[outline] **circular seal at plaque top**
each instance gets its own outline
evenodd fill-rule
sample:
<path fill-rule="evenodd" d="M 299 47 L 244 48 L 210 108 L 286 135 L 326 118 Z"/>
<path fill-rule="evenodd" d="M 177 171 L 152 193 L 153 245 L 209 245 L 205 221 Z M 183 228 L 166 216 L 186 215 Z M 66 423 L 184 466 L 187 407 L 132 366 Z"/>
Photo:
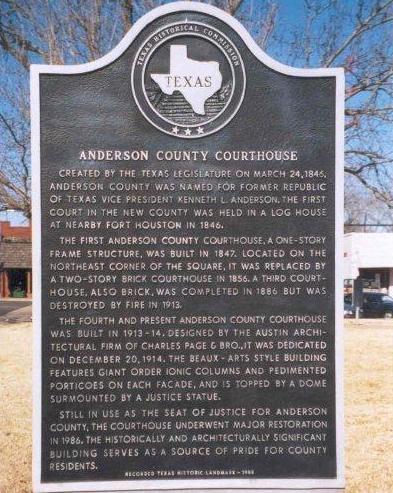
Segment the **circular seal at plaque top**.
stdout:
<path fill-rule="evenodd" d="M 136 55 L 131 74 L 131 82 L 134 98 L 141 112 L 150 123 L 163 132 L 181 138 L 199 138 L 213 133 L 224 127 L 235 115 L 243 100 L 246 82 L 244 65 L 238 50 L 232 41 L 225 35 L 213 27 L 199 22 L 186 21 L 167 25 L 154 33 L 146 39 Z"/>

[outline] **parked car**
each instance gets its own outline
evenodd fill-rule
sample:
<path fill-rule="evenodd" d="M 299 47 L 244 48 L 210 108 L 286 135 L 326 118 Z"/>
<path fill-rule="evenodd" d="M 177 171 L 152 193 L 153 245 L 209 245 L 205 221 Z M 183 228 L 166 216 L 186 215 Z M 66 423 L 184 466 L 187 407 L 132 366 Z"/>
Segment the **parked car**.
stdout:
<path fill-rule="evenodd" d="M 393 318 L 393 298 L 386 294 L 382 293 L 376 293 L 364 293 L 363 298 L 363 316 L 370 318 Z"/>

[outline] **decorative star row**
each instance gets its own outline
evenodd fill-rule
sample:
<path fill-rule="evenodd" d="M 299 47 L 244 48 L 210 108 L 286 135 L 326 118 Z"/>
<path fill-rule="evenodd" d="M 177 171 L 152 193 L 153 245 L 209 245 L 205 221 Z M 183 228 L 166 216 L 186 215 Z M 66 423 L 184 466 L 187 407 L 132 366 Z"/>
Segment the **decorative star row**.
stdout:
<path fill-rule="evenodd" d="M 178 135 L 180 132 L 181 134 L 181 129 L 178 128 L 180 127 L 175 126 L 173 127 L 172 128 L 172 133 L 176 135 Z M 192 134 L 192 129 L 188 128 L 185 128 L 184 131 L 184 135 L 189 136 L 193 135 Z M 199 127 L 196 129 L 198 135 L 202 135 L 204 133 L 204 129 L 203 127 Z"/>

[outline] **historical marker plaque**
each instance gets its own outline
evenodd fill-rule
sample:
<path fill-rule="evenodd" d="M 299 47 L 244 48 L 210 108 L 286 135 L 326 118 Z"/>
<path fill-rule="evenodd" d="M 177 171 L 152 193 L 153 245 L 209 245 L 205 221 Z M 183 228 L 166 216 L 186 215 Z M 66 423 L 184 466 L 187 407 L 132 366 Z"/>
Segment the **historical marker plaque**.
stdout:
<path fill-rule="evenodd" d="M 265 56 L 238 22 L 215 8 L 186 2 L 164 6 L 146 15 L 111 53 L 96 62 L 78 66 L 33 66 L 32 75 L 35 271 L 34 489 L 38 492 L 198 489 L 330 489 L 343 487 L 341 344 L 341 251 L 343 127 L 343 77 L 340 69 L 302 70 L 286 67 Z"/>

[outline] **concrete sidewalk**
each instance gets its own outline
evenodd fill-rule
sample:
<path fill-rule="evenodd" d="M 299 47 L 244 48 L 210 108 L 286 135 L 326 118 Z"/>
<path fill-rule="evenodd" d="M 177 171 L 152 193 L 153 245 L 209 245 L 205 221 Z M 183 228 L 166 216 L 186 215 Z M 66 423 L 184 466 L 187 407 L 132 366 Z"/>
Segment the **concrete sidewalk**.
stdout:
<path fill-rule="evenodd" d="M 31 302 L 23 303 L 23 306 L 20 306 L 20 303 L 12 302 L 14 303 L 7 304 L 7 310 L 2 310 L 2 313 L 0 317 L 0 323 L 4 323 L 6 322 L 11 323 L 26 322 L 30 322 L 32 319 L 32 306 Z M 15 303 L 15 308 L 12 306 Z M 0 302 L 1 305 L 4 302 Z"/>

